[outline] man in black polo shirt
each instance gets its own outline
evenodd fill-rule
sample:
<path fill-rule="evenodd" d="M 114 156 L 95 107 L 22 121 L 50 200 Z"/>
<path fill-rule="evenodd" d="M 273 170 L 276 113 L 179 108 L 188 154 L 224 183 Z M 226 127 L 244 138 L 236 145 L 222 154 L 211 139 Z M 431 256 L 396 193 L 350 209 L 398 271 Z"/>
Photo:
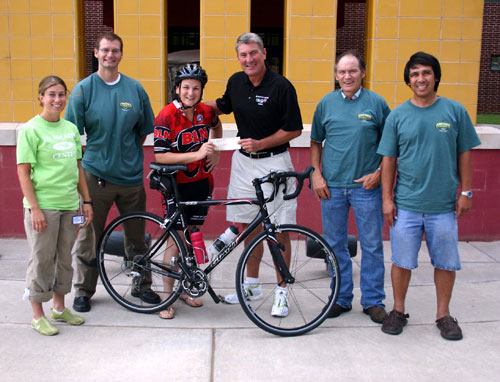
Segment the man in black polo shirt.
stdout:
<path fill-rule="evenodd" d="M 299 136 L 303 127 L 296 93 L 292 84 L 285 78 L 267 68 L 265 63 L 266 53 L 262 40 L 256 33 L 246 33 L 238 37 L 236 44 L 237 57 L 243 71 L 233 74 L 228 81 L 225 93 L 221 98 L 208 103 L 220 113 L 234 113 L 240 139 L 241 150 L 233 153 L 228 198 L 247 198 L 255 197 L 255 190 L 252 184 L 254 178 L 265 176 L 272 170 L 293 171 L 293 167 L 288 150 L 289 141 Z M 273 202 L 268 204 L 269 214 L 274 213 L 272 218 L 281 224 L 296 222 L 296 199 L 282 201 L 282 190 Z M 260 259 L 253 259 L 248 262 L 247 276 L 245 286 L 248 300 L 256 300 L 263 297 L 259 276 Z M 244 229 L 258 213 L 258 208 L 254 206 L 227 206 L 227 221 L 242 223 Z M 271 315 L 283 318 L 288 315 L 287 285 L 277 285 Z M 285 259 L 289 262 L 290 240 L 287 234 L 279 234 L 279 240 L 286 244 Z M 232 304 L 239 303 L 237 294 L 225 295 L 225 302 Z M 294 180 L 288 180 L 287 194 L 295 188 Z M 255 235 L 251 235 L 244 243 L 249 243 Z"/>

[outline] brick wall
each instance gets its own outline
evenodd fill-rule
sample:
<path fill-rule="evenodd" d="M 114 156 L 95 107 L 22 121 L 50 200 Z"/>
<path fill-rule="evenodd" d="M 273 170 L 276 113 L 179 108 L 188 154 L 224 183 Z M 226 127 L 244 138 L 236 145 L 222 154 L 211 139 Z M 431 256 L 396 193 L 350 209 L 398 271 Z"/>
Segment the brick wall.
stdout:
<path fill-rule="evenodd" d="M 85 14 L 85 76 L 89 75 L 93 72 L 92 67 L 92 62 L 94 55 L 94 48 L 97 37 L 102 33 L 108 31 L 113 31 L 112 26 L 104 25 L 104 17 L 103 15 L 104 11 L 103 0 L 84 0 Z"/>
<path fill-rule="evenodd" d="M 336 53 L 339 54 L 350 49 L 356 49 L 364 57 L 364 46 L 365 35 L 365 19 L 366 3 L 354 3 L 346 2 L 344 5 L 344 12 L 342 22 L 343 25 L 337 29 Z M 341 19 L 342 15 L 339 15 L 339 19 Z M 341 12 L 341 8 L 339 8 L 339 12 Z"/>
<path fill-rule="evenodd" d="M 500 72 L 493 72 L 490 70 L 491 60 L 491 55 L 500 55 L 500 2 L 485 2 L 484 7 L 481 54 L 480 73 L 478 96 L 478 112 L 483 113 L 500 113 Z"/>

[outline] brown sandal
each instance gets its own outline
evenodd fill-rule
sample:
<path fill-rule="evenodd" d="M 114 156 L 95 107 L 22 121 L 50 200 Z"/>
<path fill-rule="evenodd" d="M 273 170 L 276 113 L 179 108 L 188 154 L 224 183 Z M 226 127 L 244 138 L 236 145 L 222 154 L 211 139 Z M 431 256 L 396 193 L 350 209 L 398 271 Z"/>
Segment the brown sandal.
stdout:
<path fill-rule="evenodd" d="M 185 303 L 190 306 L 193 307 L 199 307 L 203 306 L 203 301 L 197 298 L 194 298 L 183 293 L 179 298 Z"/>
<path fill-rule="evenodd" d="M 175 315 L 175 311 L 173 307 L 171 306 L 169 306 L 169 307 L 159 313 L 159 317 L 162 319 L 173 319 Z"/>

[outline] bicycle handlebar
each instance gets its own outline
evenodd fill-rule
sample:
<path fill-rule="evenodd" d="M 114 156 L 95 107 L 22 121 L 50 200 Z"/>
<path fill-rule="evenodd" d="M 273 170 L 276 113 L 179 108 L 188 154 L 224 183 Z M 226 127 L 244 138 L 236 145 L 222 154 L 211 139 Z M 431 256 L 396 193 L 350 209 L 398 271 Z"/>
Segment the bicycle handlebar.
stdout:
<path fill-rule="evenodd" d="M 261 178 L 254 179 L 254 186 L 257 182 L 258 184 L 267 183 L 273 183 L 278 188 L 282 179 L 291 177 L 297 179 L 298 183 L 296 188 L 294 192 L 290 194 L 283 195 L 283 200 L 289 200 L 297 197 L 300 193 L 302 189 L 305 178 L 310 179 L 311 174 L 313 170 L 313 166 L 308 166 L 305 171 L 301 172 L 273 172 Z"/>
<path fill-rule="evenodd" d="M 266 183 L 273 183 L 276 190 L 277 190 L 283 179 L 290 178 L 296 178 L 298 182 L 297 186 L 294 192 L 290 194 L 284 194 L 282 199 L 287 200 L 295 198 L 300 194 L 305 178 L 309 179 L 313 170 L 313 166 L 308 166 L 305 171 L 301 172 L 290 171 L 288 172 L 271 172 L 267 175 L 263 177 L 254 179 L 253 182 L 254 186 Z M 183 165 L 169 165 L 152 162 L 149 167 L 154 171 L 156 171 L 161 174 L 172 175 L 179 171 L 187 171 L 187 166 Z M 267 201 L 268 202 L 274 200 L 274 192 Z"/>

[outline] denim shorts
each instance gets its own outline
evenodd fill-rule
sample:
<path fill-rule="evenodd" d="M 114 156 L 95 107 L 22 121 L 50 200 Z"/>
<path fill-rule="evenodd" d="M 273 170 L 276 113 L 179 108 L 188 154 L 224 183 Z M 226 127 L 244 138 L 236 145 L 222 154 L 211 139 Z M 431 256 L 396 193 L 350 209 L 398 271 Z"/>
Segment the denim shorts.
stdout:
<path fill-rule="evenodd" d="M 457 222 L 455 212 L 440 214 L 426 214 L 407 211 L 399 209 L 397 211 L 397 219 L 390 232 L 392 255 L 391 259 L 394 265 L 407 269 L 414 269 L 418 267 L 418 254 L 421 244 L 424 232 L 426 237 L 426 242 L 432 265 L 436 268 L 451 271 L 456 271 L 461 269 L 461 264 L 458 252 L 458 233 Z"/>

